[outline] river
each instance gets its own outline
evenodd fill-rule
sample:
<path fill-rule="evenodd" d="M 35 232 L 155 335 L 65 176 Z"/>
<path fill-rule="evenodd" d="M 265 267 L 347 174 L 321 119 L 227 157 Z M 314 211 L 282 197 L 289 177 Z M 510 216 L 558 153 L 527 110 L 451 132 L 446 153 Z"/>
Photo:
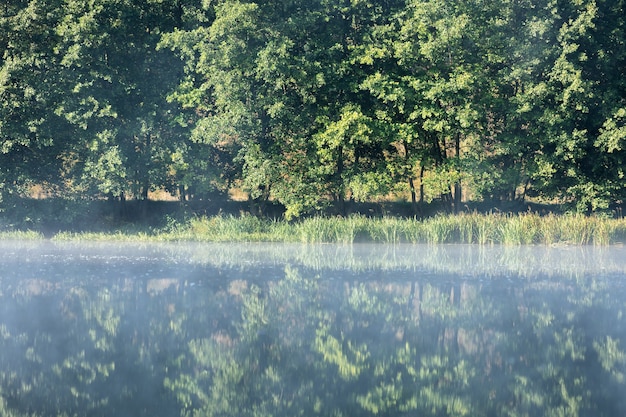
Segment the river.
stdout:
<path fill-rule="evenodd" d="M 0 416 L 338 416 L 626 416 L 626 251 L 625 247 L 426 245 L 353 245 L 77 243 L 0 241 Z"/>

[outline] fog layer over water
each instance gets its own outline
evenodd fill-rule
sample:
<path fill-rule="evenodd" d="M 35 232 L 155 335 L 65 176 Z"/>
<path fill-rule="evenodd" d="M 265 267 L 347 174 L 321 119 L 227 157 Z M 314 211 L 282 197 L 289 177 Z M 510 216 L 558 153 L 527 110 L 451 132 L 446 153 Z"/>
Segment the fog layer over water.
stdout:
<path fill-rule="evenodd" d="M 0 242 L 0 416 L 316 416 L 614 416 L 626 414 L 626 252 L 625 248 L 382 245 L 158 244 L 86 244 L 42 242 Z"/>

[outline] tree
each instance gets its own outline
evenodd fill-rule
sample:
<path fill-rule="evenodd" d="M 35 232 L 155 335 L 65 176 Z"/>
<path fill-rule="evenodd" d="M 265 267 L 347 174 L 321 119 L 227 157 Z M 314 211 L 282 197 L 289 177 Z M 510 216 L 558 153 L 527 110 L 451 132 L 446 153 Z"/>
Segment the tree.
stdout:
<path fill-rule="evenodd" d="M 486 9 L 484 15 L 474 17 L 482 20 L 482 36 L 486 40 L 480 44 L 485 70 L 483 129 L 470 158 L 470 163 L 476 178 L 477 194 L 487 200 L 509 200 L 524 199 L 530 187 L 536 187 L 529 192 L 535 195 L 541 186 L 537 180 L 542 168 L 536 157 L 541 154 L 542 133 L 540 120 L 543 109 L 547 106 L 545 74 L 549 71 L 554 55 L 555 18 L 550 3 L 541 1 L 505 2 Z"/>
<path fill-rule="evenodd" d="M 320 1 L 297 4 L 280 1 L 247 2 L 227 1 L 215 6 L 215 18 L 209 26 L 172 34 L 164 40 L 166 45 L 177 50 L 188 59 L 188 78 L 181 86 L 177 97 L 186 105 L 195 107 L 202 115 L 195 128 L 195 140 L 213 147 L 226 143 L 233 152 L 233 160 L 240 162 L 240 182 L 253 200 L 264 201 L 272 197 L 286 205 L 288 217 L 321 207 L 329 198 L 341 203 L 348 193 L 370 180 L 366 175 L 379 171 L 386 137 L 375 135 L 376 127 L 363 108 L 370 105 L 358 86 L 364 75 L 353 58 L 353 51 L 358 43 L 365 42 L 370 26 L 385 17 L 383 8 L 369 3 L 357 4 L 343 2 L 339 4 Z"/>
<path fill-rule="evenodd" d="M 64 93 L 58 81 L 59 60 L 55 53 L 58 37 L 53 29 L 61 17 L 61 1 L 34 1 L 8 1 L 0 9 L 0 48 L 2 52 L 0 62 L 0 194 L 19 193 L 26 191 L 29 185 L 35 183 L 46 185 L 52 191 L 64 187 L 62 176 L 65 161 L 57 156 L 71 141 L 73 130 L 65 120 L 54 112 Z"/>
<path fill-rule="evenodd" d="M 503 32 L 514 34 L 507 43 L 497 43 L 499 51 L 513 51 L 504 53 L 495 52 L 493 56 L 502 56 L 501 63 L 489 77 L 497 98 L 492 114 L 494 132 L 483 145 L 489 152 L 484 160 L 491 166 L 502 167 L 500 178 L 490 182 L 485 168 L 483 177 L 496 191 L 504 186 L 511 196 L 521 184 L 527 194 L 572 203 L 578 211 L 592 211 L 606 209 L 612 201 L 619 201 L 623 194 L 618 153 L 606 141 L 613 131 L 615 116 L 624 102 L 621 98 L 624 87 L 620 77 L 614 73 L 624 66 L 624 51 L 617 39 L 623 36 L 623 16 L 618 14 L 615 3 L 589 1 L 585 2 L 563 2 L 556 6 L 550 2 L 510 2 Z M 597 25 L 600 18 L 604 24 Z"/>
<path fill-rule="evenodd" d="M 626 197 L 623 172 L 626 112 L 623 75 L 625 58 L 623 1 L 596 0 L 502 0 L 495 2 L 424 0 L 349 1 L 227 0 L 216 2 L 193 0 L 51 0 L 10 0 L 0 10 L 0 141 L 0 181 L 4 195 L 23 192 L 36 182 L 57 195 L 146 199 L 150 190 L 165 189 L 182 198 L 212 199 L 234 187 L 243 188 L 258 213 L 269 200 L 284 204 L 289 219 L 334 204 L 341 214 L 349 212 L 346 202 L 377 200 L 392 192 L 409 193 L 411 201 L 440 198 L 458 212 L 463 197 L 500 201 L 535 197 L 568 203 L 580 211 L 606 210 Z"/>
<path fill-rule="evenodd" d="M 167 186 L 166 180 L 173 153 L 185 137 L 183 129 L 173 121 L 179 111 L 175 103 L 167 103 L 166 95 L 178 80 L 183 65 L 169 51 L 155 49 L 163 32 L 171 32 L 174 27 L 182 25 L 181 4 L 176 1 L 161 2 L 146 0 L 140 2 L 99 0 L 88 3 L 80 1 L 66 0 L 63 19 L 55 29 L 60 40 L 56 52 L 61 57 L 62 75 L 68 93 L 56 111 L 82 132 L 80 144 L 66 150 L 66 159 L 71 161 L 73 173 L 82 192 L 92 195 L 107 195 L 122 198 L 128 193 L 139 199 L 146 199 L 151 188 Z"/>
<path fill-rule="evenodd" d="M 621 6 L 612 2 L 598 1 L 580 2 L 566 2 L 561 6 L 556 46 L 558 53 L 547 79 L 551 94 L 551 105 L 546 108 L 542 118 L 547 140 L 544 146 L 546 150 L 540 161 L 554 173 L 548 190 L 555 191 L 567 201 L 574 202 L 577 210 L 589 212 L 608 208 L 610 203 L 624 197 L 624 183 L 620 165 L 620 146 L 615 144 L 621 142 L 619 115 L 624 105 L 624 82 L 619 74 L 624 68 L 626 54 L 622 40 L 624 35 L 624 17 Z"/>
<path fill-rule="evenodd" d="M 445 199 L 449 200 L 457 210 L 461 197 L 461 178 L 465 175 L 463 167 L 469 145 L 474 141 L 482 126 L 484 78 L 482 62 L 480 15 L 485 11 L 469 3 L 455 3 L 410 1 L 398 11 L 386 27 L 380 28 L 375 32 L 375 41 L 365 47 L 361 59 L 362 63 L 379 66 L 361 85 L 378 101 L 377 116 L 381 122 L 392 126 L 391 132 L 400 158 L 395 170 L 407 179 L 415 203 L 415 188 L 413 180 L 416 168 L 420 166 L 422 178 L 425 168 L 437 173 L 442 186 L 436 187 Z"/>

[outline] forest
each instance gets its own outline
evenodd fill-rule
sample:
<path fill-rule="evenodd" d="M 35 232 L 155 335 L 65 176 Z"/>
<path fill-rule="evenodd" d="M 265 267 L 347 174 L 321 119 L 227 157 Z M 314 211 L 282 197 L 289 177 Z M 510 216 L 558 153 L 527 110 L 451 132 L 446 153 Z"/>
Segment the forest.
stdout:
<path fill-rule="evenodd" d="M 413 206 L 438 200 L 457 212 L 465 201 L 501 202 L 540 201 L 561 204 L 581 213 L 601 212 L 621 203 L 625 195 L 626 131 L 626 17 L 623 0 L 15 0 L 6 0 L 0 11 L 0 206 L 32 194 L 34 187 L 44 196 L 73 200 L 148 200 L 154 191 L 163 191 L 182 201 L 226 201 L 235 189 L 260 207 L 267 202 L 283 205 L 285 218 L 295 218 L 332 204 L 340 206 L 346 202 L 405 201 Z"/>

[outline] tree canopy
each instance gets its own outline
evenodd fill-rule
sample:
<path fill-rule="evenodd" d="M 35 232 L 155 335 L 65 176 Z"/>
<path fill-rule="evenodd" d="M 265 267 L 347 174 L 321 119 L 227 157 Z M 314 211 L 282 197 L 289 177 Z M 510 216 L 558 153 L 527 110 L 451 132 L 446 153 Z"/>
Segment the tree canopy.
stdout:
<path fill-rule="evenodd" d="M 493 2 L 425 0 L 310 0 L 207 1 L 193 0 L 9 0 L 0 9 L 0 191 L 3 197 L 25 194 L 34 183 L 44 187 L 49 194 L 84 199 L 111 198 L 147 199 L 149 190 L 166 190 L 182 199 L 208 199 L 238 187 L 260 206 L 269 200 L 283 204 L 289 218 L 335 203 L 389 199 L 424 200 L 441 199 L 457 210 L 463 199 L 502 201 L 537 198 L 566 203 L 583 212 L 605 210 L 625 197 L 624 162 L 626 152 L 626 18 L 623 0 L 498 0 Z"/>

